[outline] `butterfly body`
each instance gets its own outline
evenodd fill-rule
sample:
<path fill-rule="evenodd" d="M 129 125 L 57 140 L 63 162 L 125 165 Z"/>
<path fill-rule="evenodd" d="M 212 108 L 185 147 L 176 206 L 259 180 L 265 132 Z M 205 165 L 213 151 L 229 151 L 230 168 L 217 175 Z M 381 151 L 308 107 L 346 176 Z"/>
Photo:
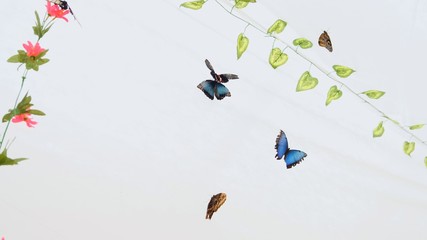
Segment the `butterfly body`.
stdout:
<path fill-rule="evenodd" d="M 238 76 L 235 74 L 217 74 L 208 60 L 206 58 L 205 63 L 206 65 L 211 72 L 210 73 L 214 80 L 206 80 L 199 84 L 197 87 L 204 92 L 206 96 L 212 100 L 215 98 L 219 100 L 221 100 L 226 97 L 230 97 L 231 95 L 230 91 L 221 83 L 226 83 L 231 79 L 238 79 Z"/>
<path fill-rule="evenodd" d="M 325 30 L 320 36 L 318 42 L 319 46 L 324 47 L 329 51 L 332 52 L 333 50 L 332 44 L 329 36 L 327 32 Z"/>
<path fill-rule="evenodd" d="M 225 193 L 219 193 L 217 194 L 212 196 L 208 205 L 205 219 L 211 219 L 214 213 L 223 205 L 226 200 L 227 196 Z"/>
<path fill-rule="evenodd" d="M 288 142 L 287 138 L 285 134 L 281 129 L 280 132 L 276 139 L 276 143 L 275 147 L 276 151 L 276 156 L 275 156 L 277 160 L 281 160 L 283 157 L 285 162 L 288 169 L 293 167 L 300 163 L 308 155 L 304 152 L 299 150 L 290 149 L 288 146 Z"/>

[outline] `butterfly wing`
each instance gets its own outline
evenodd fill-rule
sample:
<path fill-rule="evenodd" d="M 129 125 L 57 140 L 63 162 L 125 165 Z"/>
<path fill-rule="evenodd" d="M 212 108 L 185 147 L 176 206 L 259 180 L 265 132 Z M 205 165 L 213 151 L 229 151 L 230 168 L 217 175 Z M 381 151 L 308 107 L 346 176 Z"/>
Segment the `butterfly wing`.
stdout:
<path fill-rule="evenodd" d="M 214 85 L 218 84 L 214 81 L 210 80 L 206 80 L 202 82 L 197 86 L 197 87 L 204 92 L 204 93 L 209 99 L 213 100 L 215 95 L 216 95 L 216 86 Z"/>
<path fill-rule="evenodd" d="M 209 70 L 210 70 L 214 72 L 215 72 L 210 62 L 208 61 L 210 60 L 205 59 L 205 63 Z"/>
<path fill-rule="evenodd" d="M 305 152 L 298 150 L 290 150 L 286 153 L 285 160 L 284 158 L 287 167 L 288 169 L 293 167 L 301 162 L 307 155 Z"/>
<path fill-rule="evenodd" d="M 318 42 L 319 46 L 324 47 L 331 52 L 333 51 L 332 44 L 329 36 L 327 32 L 325 30 L 320 36 Z"/>
<path fill-rule="evenodd" d="M 215 87 L 214 88 L 215 97 L 219 100 L 221 100 L 227 96 L 227 97 L 231 97 L 231 93 L 230 92 L 223 84 L 216 82 L 214 82 Z"/>
<path fill-rule="evenodd" d="M 229 81 L 231 79 L 238 79 L 238 75 L 234 74 L 220 74 L 219 77 L 220 77 L 219 80 L 220 82 L 225 83 Z"/>
<path fill-rule="evenodd" d="M 276 139 L 276 143 L 275 147 L 276 151 L 276 156 L 275 156 L 277 160 L 280 160 L 285 155 L 288 150 L 288 142 L 287 138 L 285 134 L 281 129 L 280 132 Z"/>
<path fill-rule="evenodd" d="M 212 196 L 207 208 L 206 217 L 204 218 L 209 219 L 211 219 L 213 215 L 213 213 L 217 211 L 223 204 L 226 200 L 226 194 L 224 193 L 220 193 Z"/>

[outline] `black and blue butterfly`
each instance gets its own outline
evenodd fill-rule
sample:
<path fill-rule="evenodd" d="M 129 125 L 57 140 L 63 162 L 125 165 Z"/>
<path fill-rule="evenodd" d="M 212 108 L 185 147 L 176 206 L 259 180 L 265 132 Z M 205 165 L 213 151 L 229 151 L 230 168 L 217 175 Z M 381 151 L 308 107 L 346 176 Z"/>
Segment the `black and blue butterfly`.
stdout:
<path fill-rule="evenodd" d="M 275 156 L 277 160 L 281 160 L 284 156 L 284 160 L 288 169 L 293 167 L 301 162 L 307 155 L 305 152 L 298 150 L 289 149 L 288 145 L 288 141 L 286 135 L 281 129 L 280 132 L 276 139 L 276 143 L 275 147 L 276 151 L 276 156 Z"/>
<path fill-rule="evenodd" d="M 238 76 L 235 74 L 216 74 L 210 62 L 206 59 L 205 62 L 206 66 L 212 71 L 210 73 L 214 80 L 206 80 L 200 83 L 197 87 L 204 92 L 205 95 L 212 100 L 213 100 L 215 96 L 218 100 L 221 100 L 226 97 L 230 97 L 231 95 L 230 91 L 221 83 L 226 83 L 231 79 L 238 79 Z"/>

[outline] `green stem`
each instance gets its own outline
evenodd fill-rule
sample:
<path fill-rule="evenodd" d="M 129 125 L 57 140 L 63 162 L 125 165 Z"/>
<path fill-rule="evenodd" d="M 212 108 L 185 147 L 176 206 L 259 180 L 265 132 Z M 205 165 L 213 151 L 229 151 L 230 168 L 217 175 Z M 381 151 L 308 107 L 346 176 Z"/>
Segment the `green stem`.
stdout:
<path fill-rule="evenodd" d="M 297 51 L 297 49 L 292 47 L 292 46 L 276 36 L 272 35 L 268 35 L 266 36 L 274 38 L 273 47 L 276 40 L 279 41 L 288 47 L 294 52 L 302 58 L 308 62 L 333 81 L 339 84 L 344 88 L 357 97 L 381 115 L 382 117 L 389 118 L 385 113 L 370 102 L 362 97 L 347 85 L 333 76 L 331 76 L 329 72 L 318 65 L 301 53 Z M 227 12 L 234 17 L 244 22 L 249 26 L 251 26 L 262 34 L 266 34 L 266 28 L 263 29 L 244 19 L 236 15 L 230 11 L 223 5 L 217 0 L 214 1 L 223 8 Z M 427 146 L 427 141 L 421 140 L 418 136 L 411 132 L 399 123 L 392 121 L 392 122 L 411 137 L 412 137 L 418 141 L 422 144 Z"/>
<path fill-rule="evenodd" d="M 15 109 L 18 103 L 19 98 L 22 91 L 25 80 L 28 73 L 28 70 L 26 69 L 23 74 L 20 88 L 14 104 L 14 106 L 12 112 Z M 6 135 L 11 121 L 11 118 L 7 123 L 6 127 L 2 135 L 2 138 L 0 142 L 0 150 L 2 146 Z"/>

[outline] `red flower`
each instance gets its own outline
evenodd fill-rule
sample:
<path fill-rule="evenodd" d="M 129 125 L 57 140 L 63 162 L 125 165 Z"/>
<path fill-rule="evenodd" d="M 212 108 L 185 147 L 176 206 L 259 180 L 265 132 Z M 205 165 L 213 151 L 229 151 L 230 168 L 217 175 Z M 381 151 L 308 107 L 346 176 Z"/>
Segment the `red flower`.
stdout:
<path fill-rule="evenodd" d="M 47 8 L 48 15 L 53 17 L 55 18 L 59 18 L 64 19 L 67 23 L 68 21 L 68 19 L 63 16 L 67 15 L 70 11 L 69 10 L 65 10 L 61 9 L 58 5 L 54 4 L 52 5 L 50 1 L 48 1 L 46 6 Z"/>
<path fill-rule="evenodd" d="M 23 44 L 24 49 L 27 51 L 27 56 L 30 57 L 36 57 L 42 52 L 46 50 L 42 48 L 41 48 L 39 44 L 40 43 L 36 43 L 35 47 L 30 41 L 27 41 L 28 45 L 27 44 Z"/>
<path fill-rule="evenodd" d="M 18 123 L 24 121 L 25 121 L 28 127 L 34 127 L 35 123 L 36 124 L 38 123 L 34 121 L 30 118 L 31 114 L 27 113 L 22 113 L 22 114 L 14 116 L 12 119 L 13 124 L 14 123 Z"/>

